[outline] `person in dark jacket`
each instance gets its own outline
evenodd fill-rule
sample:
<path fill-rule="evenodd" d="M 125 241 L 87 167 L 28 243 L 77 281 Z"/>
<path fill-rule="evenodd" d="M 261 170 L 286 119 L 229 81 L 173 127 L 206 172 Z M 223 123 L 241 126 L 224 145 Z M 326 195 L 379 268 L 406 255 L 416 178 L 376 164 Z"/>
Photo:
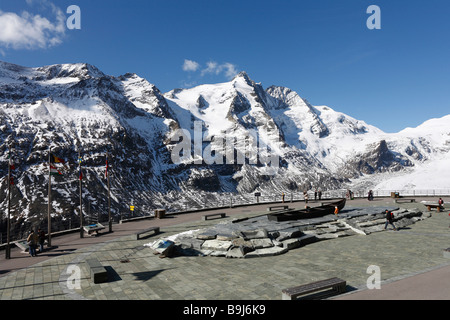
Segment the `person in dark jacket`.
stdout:
<path fill-rule="evenodd" d="M 386 215 L 386 221 L 384 229 L 386 229 L 389 223 L 390 224 L 393 226 L 393 227 L 395 231 L 399 231 L 398 230 L 393 223 L 393 213 L 391 211 L 387 210 L 385 211 Z"/>
<path fill-rule="evenodd" d="M 35 234 L 34 230 L 31 230 L 29 235 L 27 238 L 27 242 L 29 246 L 29 252 L 32 257 L 36 256 L 36 250 L 37 242 L 38 238 L 36 232 Z"/>
<path fill-rule="evenodd" d="M 45 232 L 43 230 L 39 229 L 38 230 L 38 237 L 40 249 L 39 252 L 43 252 L 44 250 L 44 245 L 46 238 Z"/>

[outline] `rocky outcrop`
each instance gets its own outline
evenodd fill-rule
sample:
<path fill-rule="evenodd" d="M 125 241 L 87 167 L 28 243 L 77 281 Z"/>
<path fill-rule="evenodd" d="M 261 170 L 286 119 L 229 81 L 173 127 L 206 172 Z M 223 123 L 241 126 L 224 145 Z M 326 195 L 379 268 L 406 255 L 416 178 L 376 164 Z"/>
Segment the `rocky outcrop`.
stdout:
<path fill-rule="evenodd" d="M 385 209 L 393 211 L 394 217 L 394 224 L 400 229 L 429 217 L 429 214 L 425 214 L 418 210 L 410 210 L 387 207 L 375 207 L 371 208 L 357 208 L 344 210 L 338 216 L 330 215 L 319 218 L 280 222 L 269 221 L 265 215 L 245 220 L 231 220 L 207 228 L 169 237 L 174 242 L 175 246 L 174 254 L 194 256 L 219 256 L 229 258 L 250 258 L 279 255 L 315 242 L 349 236 L 360 235 L 367 235 L 385 230 Z M 147 245 L 151 247 L 156 243 L 161 243 L 161 239 Z"/>

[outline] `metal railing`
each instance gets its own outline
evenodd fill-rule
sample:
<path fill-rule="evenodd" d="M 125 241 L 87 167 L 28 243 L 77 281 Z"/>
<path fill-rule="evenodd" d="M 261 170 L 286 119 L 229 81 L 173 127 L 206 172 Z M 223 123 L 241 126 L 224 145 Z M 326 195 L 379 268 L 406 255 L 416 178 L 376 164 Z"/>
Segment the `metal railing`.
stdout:
<path fill-rule="evenodd" d="M 282 193 L 261 194 L 258 198 L 253 194 L 231 194 L 222 195 L 220 198 L 208 199 L 207 193 L 199 194 L 198 199 L 188 205 L 179 204 L 172 207 L 166 206 L 166 210 L 168 213 L 187 212 L 194 212 L 200 210 L 208 210 L 218 208 L 227 208 L 240 206 L 279 202 L 283 201 Z M 441 197 L 450 196 L 450 189 L 434 189 L 412 190 L 378 190 L 374 189 L 373 192 L 374 197 L 390 197 L 393 192 L 399 193 L 400 196 L 417 197 Z M 120 220 L 141 217 L 150 217 L 154 216 L 155 207 L 135 205 L 139 209 L 134 212 L 122 212 L 113 218 L 115 223 Z M 67 218 L 52 223 L 52 232 L 70 230 L 79 230 L 79 220 Z M 338 190 L 328 190 L 322 191 L 321 200 L 347 197 L 348 189 L 340 189 Z M 284 194 L 284 202 L 305 201 L 305 197 L 303 192 L 296 192 L 286 191 Z M 94 215 L 84 215 L 85 223 L 98 222 L 103 222 L 108 220 L 108 216 L 104 214 L 96 214 Z M 27 230 L 23 230 L 16 232 L 11 229 L 10 241 L 24 240 L 27 236 Z M 369 191 L 360 189 L 351 191 L 354 198 L 366 198 Z M 315 197 L 314 191 L 307 191 L 309 201 L 320 200 L 318 195 Z M 0 233 L 0 244 L 6 243 L 6 231 Z M 47 232 L 47 224 L 42 224 L 42 229 Z M 163 203 L 158 208 L 165 207 Z"/>

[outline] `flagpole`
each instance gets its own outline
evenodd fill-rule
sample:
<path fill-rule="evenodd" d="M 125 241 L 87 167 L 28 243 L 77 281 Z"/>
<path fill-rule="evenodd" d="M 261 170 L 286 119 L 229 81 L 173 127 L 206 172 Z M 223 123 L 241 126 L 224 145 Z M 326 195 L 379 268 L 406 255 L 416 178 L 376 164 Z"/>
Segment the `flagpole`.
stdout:
<path fill-rule="evenodd" d="M 81 173 L 82 175 L 81 159 L 81 155 L 79 150 L 78 155 L 78 159 L 80 168 L 79 177 L 79 188 L 80 194 L 79 198 L 80 202 L 80 238 L 83 238 L 84 236 L 83 223 L 83 219 L 82 200 L 82 178 Z"/>
<path fill-rule="evenodd" d="M 106 171 L 108 190 L 108 216 L 109 232 L 112 232 L 112 226 L 111 213 L 111 209 L 110 192 L 110 181 L 108 171 L 108 165 L 109 167 L 108 160 L 108 151 L 106 154 Z"/>
<path fill-rule="evenodd" d="M 5 256 L 6 260 L 11 258 L 10 253 L 10 218 L 11 198 L 11 144 L 9 147 L 9 154 L 8 173 L 8 210 L 7 229 L 7 246 L 5 252 Z"/>
<path fill-rule="evenodd" d="M 49 169 L 49 173 L 48 192 L 48 241 L 48 247 L 51 247 L 51 147 L 49 147 L 49 159 L 48 157 L 49 164 L 48 162 Z"/>

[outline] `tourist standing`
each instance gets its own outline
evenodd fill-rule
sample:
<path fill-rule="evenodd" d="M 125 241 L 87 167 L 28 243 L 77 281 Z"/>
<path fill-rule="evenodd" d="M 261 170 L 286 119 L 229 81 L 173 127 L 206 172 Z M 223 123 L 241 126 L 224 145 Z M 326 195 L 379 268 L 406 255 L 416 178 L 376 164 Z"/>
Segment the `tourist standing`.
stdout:
<path fill-rule="evenodd" d="M 35 234 L 34 230 L 31 230 L 29 235 L 27 239 L 27 242 L 29 246 L 29 252 L 31 256 L 36 256 L 36 255 L 37 235 Z"/>
<path fill-rule="evenodd" d="M 285 195 L 283 191 L 282 196 L 282 203 L 285 203 Z"/>
<path fill-rule="evenodd" d="M 386 215 L 386 221 L 384 229 L 386 229 L 389 223 L 390 224 L 393 226 L 393 227 L 395 231 L 399 231 L 398 230 L 393 223 L 393 213 L 391 211 L 387 210 L 385 211 Z"/>
<path fill-rule="evenodd" d="M 318 190 L 318 196 L 320 202 L 322 196 L 322 192 L 320 188 Z"/>

